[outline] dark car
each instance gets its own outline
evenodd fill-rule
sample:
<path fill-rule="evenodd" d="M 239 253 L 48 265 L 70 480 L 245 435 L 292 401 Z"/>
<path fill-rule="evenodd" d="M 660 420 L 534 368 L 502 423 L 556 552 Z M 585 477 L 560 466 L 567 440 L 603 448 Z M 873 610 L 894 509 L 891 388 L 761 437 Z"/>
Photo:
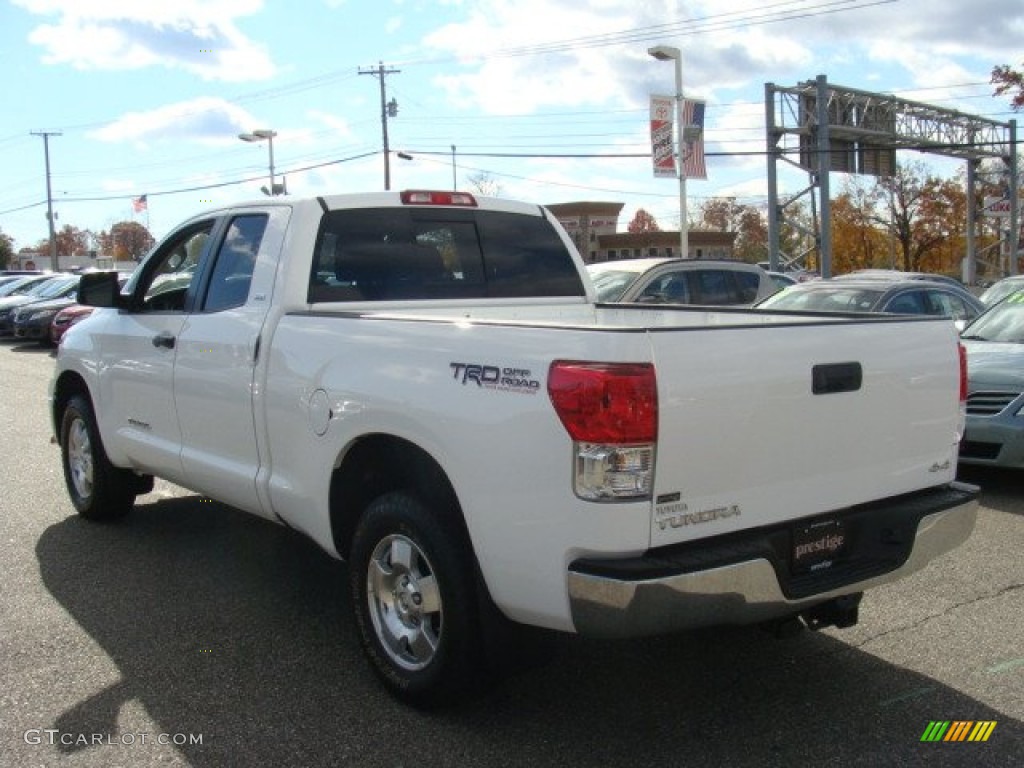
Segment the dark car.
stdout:
<path fill-rule="evenodd" d="M 985 310 L 984 305 L 964 288 L 949 284 L 912 279 L 902 280 L 836 278 L 796 284 L 758 303 L 757 307 L 774 310 L 857 313 L 918 314 L 950 317 L 961 329 Z"/>
<path fill-rule="evenodd" d="M 52 315 L 52 319 L 50 323 L 48 332 L 49 340 L 52 345 L 58 345 L 68 329 L 80 322 L 92 314 L 94 308 L 73 302 L 69 302 Z M 119 273 L 118 283 L 122 288 L 130 277 L 130 273 Z"/>
<path fill-rule="evenodd" d="M 961 463 L 1024 469 L 1024 290 L 1012 294 L 991 308 L 963 331 L 961 338 L 966 351 L 968 387 L 966 427 L 959 454 Z"/>
<path fill-rule="evenodd" d="M 8 296 L 0 299 L 0 336 L 7 336 L 13 334 L 13 314 L 18 308 L 49 300 L 75 296 L 80 278 L 74 275 L 58 275 L 49 278 L 37 284 L 25 293 Z"/>
<path fill-rule="evenodd" d="M 35 302 L 18 307 L 12 312 L 11 319 L 12 335 L 18 339 L 38 340 L 46 344 L 51 343 L 50 330 L 51 324 L 58 312 L 76 303 L 76 297 L 74 293 L 69 296 L 63 296 L 58 298 Z"/>
<path fill-rule="evenodd" d="M 866 279 L 889 280 L 897 281 L 902 280 L 919 280 L 944 283 L 958 287 L 963 287 L 962 283 L 957 279 L 944 274 L 912 271 L 905 271 L 889 269 L 860 269 L 836 276 L 832 279 L 853 279 L 857 280 Z"/>

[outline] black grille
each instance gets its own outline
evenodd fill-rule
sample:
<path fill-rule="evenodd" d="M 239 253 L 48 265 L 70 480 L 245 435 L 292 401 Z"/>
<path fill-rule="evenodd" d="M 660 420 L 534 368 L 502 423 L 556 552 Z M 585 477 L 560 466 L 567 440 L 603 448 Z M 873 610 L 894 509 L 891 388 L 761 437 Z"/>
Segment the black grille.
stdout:
<path fill-rule="evenodd" d="M 980 391 L 969 394 L 967 401 L 967 413 L 971 415 L 990 416 L 1001 412 L 1020 396 L 1021 392 L 989 391 Z"/>

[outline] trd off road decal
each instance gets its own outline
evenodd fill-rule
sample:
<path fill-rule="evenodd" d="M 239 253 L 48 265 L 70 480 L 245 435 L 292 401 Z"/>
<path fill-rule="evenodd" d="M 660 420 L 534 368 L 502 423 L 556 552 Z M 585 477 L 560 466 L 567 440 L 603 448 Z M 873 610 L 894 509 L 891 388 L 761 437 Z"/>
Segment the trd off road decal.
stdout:
<path fill-rule="evenodd" d="M 499 391 L 535 394 L 540 390 L 541 384 L 539 380 L 533 377 L 531 370 L 526 368 L 455 362 L 450 362 L 450 368 L 453 373 L 453 380 L 465 386 L 474 385 L 478 387 Z"/>

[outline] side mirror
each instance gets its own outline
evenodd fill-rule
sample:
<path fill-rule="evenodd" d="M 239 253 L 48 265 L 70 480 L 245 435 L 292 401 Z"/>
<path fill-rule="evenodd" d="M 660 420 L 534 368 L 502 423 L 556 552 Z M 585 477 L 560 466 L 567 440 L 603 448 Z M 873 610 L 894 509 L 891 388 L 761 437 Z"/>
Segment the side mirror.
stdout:
<path fill-rule="evenodd" d="M 117 307 L 122 305 L 118 280 L 118 272 L 89 272 L 81 276 L 78 291 L 78 303 L 94 307 Z"/>

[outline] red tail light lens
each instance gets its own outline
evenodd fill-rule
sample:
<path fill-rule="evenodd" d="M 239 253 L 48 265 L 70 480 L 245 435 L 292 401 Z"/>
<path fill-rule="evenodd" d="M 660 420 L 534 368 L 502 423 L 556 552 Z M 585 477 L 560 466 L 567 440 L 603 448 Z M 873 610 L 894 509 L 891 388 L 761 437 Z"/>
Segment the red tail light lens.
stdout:
<path fill-rule="evenodd" d="M 616 445 L 636 443 L 654 443 L 657 438 L 657 392 L 654 366 L 644 363 L 618 364 L 566 361 L 554 361 L 550 367 L 547 386 L 550 398 L 559 417 L 572 439 L 576 441 Z"/>

